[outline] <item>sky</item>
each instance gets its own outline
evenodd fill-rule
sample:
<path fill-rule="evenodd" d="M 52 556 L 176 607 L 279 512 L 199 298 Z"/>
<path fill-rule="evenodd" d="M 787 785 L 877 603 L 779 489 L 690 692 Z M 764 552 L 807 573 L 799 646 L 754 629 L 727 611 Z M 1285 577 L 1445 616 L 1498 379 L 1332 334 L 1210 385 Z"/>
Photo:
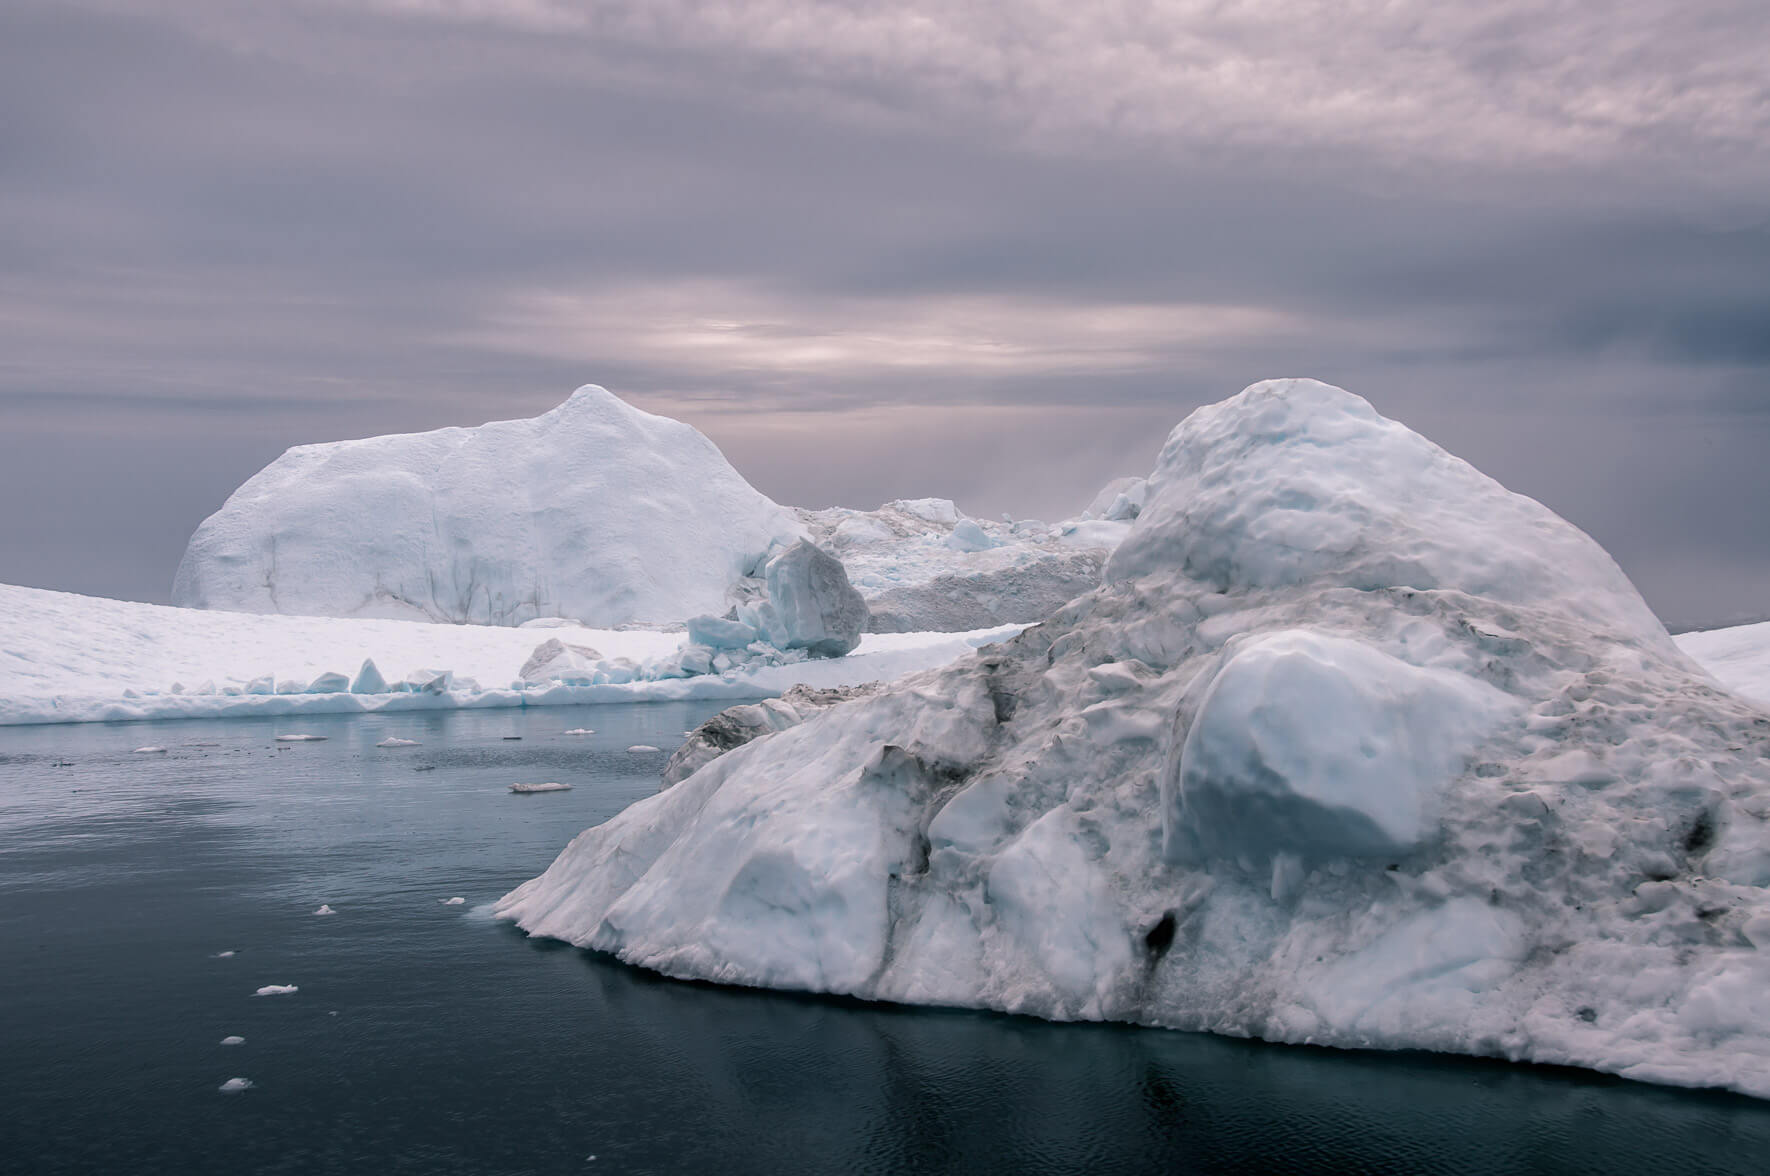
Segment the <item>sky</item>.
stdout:
<path fill-rule="evenodd" d="M 240 483 L 290 445 L 538 414 L 589 381 L 697 426 L 764 492 L 790 505 L 870 507 L 893 497 L 943 495 L 974 515 L 1073 516 L 1109 478 L 1148 472 L 1164 435 L 1190 411 L 1265 377 L 1309 375 L 1344 386 L 1593 534 L 1674 628 L 1770 617 L 1770 7 L 1759 0 L 1258 0 L 1248 3 L 1003 0 L 355 0 L 10 0 L 0 7 L 0 502 L 0 581 L 164 603 L 188 534 Z"/>

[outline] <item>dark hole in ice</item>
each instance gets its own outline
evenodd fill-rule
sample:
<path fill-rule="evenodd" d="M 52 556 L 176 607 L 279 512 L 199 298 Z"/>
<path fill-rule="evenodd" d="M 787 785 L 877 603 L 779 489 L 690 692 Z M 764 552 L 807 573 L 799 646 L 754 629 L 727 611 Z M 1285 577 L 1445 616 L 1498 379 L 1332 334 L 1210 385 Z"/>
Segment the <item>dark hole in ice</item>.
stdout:
<path fill-rule="evenodd" d="M 1597 1013 L 1595 1009 L 1589 1006 L 1578 1008 L 1576 1015 L 1583 1021 L 1587 1023 L 1595 1023 L 1597 1017 Z"/>
<path fill-rule="evenodd" d="M 1154 954 L 1160 957 L 1172 944 L 1175 937 L 1177 924 L 1173 912 L 1169 911 L 1147 932 L 1144 938 L 1147 947 Z"/>
<path fill-rule="evenodd" d="M 1715 835 L 1713 818 L 1708 811 L 1700 813 L 1684 837 L 1684 848 L 1688 854 L 1700 854 L 1712 845 Z"/>

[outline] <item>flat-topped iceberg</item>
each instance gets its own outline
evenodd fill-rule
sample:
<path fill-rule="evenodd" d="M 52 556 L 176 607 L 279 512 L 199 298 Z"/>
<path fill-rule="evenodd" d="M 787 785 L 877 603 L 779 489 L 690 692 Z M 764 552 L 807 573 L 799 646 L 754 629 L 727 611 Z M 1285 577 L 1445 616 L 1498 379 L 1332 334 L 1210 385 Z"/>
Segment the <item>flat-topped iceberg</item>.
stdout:
<path fill-rule="evenodd" d="M 555 409 L 533 419 L 294 447 L 242 485 L 194 534 L 177 572 L 172 598 L 175 605 L 256 613 L 390 618 L 509 625 L 543 617 L 569 617 L 600 627 L 723 612 L 735 583 L 752 572 L 774 543 L 791 543 L 806 533 L 795 516 L 751 487 L 704 435 L 685 423 L 644 412 L 589 384 Z"/>
<path fill-rule="evenodd" d="M 503 898 L 497 910 L 524 927 L 675 976 L 918 1003 L 985 1007 L 1060 1019 L 1104 1019 L 1349 1047 L 1423 1048 L 1592 1067 L 1646 1080 L 1770 1092 L 1770 711 L 1727 692 L 1678 649 L 1604 550 L 1579 531 L 1335 387 L 1289 379 L 1263 383 L 1190 416 L 1171 435 L 1103 585 L 1012 640 L 742 743 L 573 841 L 546 872 Z"/>

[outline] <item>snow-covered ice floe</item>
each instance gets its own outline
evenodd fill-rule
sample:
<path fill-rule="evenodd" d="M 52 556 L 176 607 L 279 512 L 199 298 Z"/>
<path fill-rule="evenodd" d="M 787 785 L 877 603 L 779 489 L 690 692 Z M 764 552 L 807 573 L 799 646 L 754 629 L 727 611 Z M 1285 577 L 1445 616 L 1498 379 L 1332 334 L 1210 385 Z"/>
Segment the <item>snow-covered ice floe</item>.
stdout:
<path fill-rule="evenodd" d="M 1609 556 L 1583 533 L 1335 387 L 1293 379 L 1263 383 L 1188 417 L 1167 440 L 1130 533 L 1108 563 L 1104 585 L 1003 645 L 811 713 L 713 757 L 681 780 L 574 839 L 547 871 L 499 901 L 501 918 L 669 975 L 912 1003 L 984 1007 L 1061 1019 L 1111 1020 L 1346 1047 L 1421 1048 L 1590 1067 L 1644 1080 L 1770 1092 L 1770 710 L 1724 689 L 1677 647 Z"/>
<path fill-rule="evenodd" d="M 511 793 L 523 794 L 544 793 L 570 790 L 573 786 L 569 783 L 553 782 L 543 782 L 541 783 L 514 783 L 508 786 Z"/>
<path fill-rule="evenodd" d="M 1019 625 L 974 632 L 866 635 L 855 651 L 841 658 L 765 657 L 699 676 L 645 678 L 644 673 L 669 673 L 685 642 L 683 633 L 567 627 L 551 629 L 633 667 L 626 680 L 574 684 L 551 680 L 521 682 L 519 672 L 544 637 L 533 629 L 341 618 L 265 616 L 134 603 L 0 584 L 0 724 L 254 715 L 282 715 L 699 699 L 741 699 L 774 696 L 801 682 L 827 687 L 888 678 L 940 664 L 1018 631 Z M 359 667 L 345 691 L 309 691 L 307 683 L 334 684 L 351 665 Z"/>
<path fill-rule="evenodd" d="M 288 995 L 297 993 L 300 989 L 295 985 L 272 984 L 263 986 L 257 989 L 254 995 L 259 996 Z"/>

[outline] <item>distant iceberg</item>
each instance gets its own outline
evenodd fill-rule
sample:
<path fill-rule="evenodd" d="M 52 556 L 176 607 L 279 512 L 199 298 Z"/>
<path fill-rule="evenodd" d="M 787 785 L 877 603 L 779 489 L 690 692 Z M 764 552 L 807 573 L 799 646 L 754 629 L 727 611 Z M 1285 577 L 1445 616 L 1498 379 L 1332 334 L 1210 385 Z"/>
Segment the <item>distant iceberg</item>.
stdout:
<path fill-rule="evenodd" d="M 728 608 L 731 590 L 776 543 L 790 543 L 806 534 L 796 517 L 749 485 L 706 437 L 685 423 L 643 412 L 596 385 L 585 385 L 558 407 L 533 419 L 293 447 L 241 486 L 194 534 L 177 571 L 173 592 L 175 605 L 256 613 L 387 618 L 513 626 L 535 618 L 564 617 L 603 627 L 638 621 L 675 621 Z"/>

